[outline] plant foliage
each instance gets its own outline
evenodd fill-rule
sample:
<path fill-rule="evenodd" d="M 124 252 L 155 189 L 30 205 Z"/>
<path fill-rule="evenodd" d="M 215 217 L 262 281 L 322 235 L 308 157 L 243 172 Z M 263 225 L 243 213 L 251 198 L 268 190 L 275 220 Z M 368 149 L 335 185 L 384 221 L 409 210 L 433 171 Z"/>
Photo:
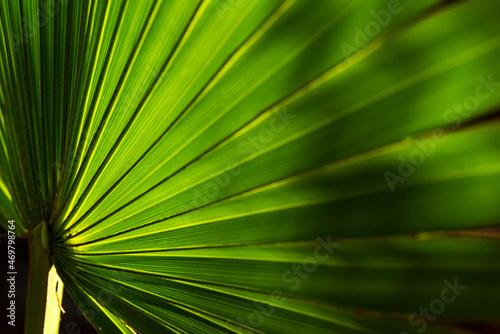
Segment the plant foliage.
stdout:
<path fill-rule="evenodd" d="M 19 236 L 24 236 L 41 222 L 48 222 L 51 258 L 68 291 L 100 333 L 413 333 L 425 326 L 426 334 L 464 332 L 449 324 L 457 321 L 498 321 L 500 243 L 494 235 L 464 232 L 497 226 L 500 220 L 500 122 L 493 121 L 472 122 L 494 113 L 500 104 L 500 30 L 498 1 L 424 1 L 190 0 L 102 0 L 0 0 L 0 217 L 4 229 L 8 219 L 16 219 Z M 411 315 L 438 298 L 449 283 L 465 286 L 437 317 L 418 320 Z"/>

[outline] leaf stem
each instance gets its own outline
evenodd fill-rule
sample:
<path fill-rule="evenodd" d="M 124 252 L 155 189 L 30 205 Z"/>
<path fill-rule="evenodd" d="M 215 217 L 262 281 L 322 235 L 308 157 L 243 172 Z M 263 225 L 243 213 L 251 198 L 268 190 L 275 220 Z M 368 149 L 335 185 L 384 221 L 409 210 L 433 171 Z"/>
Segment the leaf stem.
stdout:
<path fill-rule="evenodd" d="M 29 238 L 29 271 L 28 282 L 27 305 L 25 324 L 25 334 L 47 334 L 58 333 L 60 318 L 60 312 L 59 303 L 62 299 L 62 284 L 51 262 L 47 253 L 48 243 L 46 223 L 42 222 L 31 231 Z"/>

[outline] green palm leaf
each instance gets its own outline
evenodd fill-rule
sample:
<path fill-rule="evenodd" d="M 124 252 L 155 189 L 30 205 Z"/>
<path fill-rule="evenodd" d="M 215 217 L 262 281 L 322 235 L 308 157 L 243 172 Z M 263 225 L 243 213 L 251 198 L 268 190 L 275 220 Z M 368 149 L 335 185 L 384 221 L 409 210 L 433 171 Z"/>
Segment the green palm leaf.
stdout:
<path fill-rule="evenodd" d="M 466 232 L 498 226 L 500 219 L 500 122 L 486 119 L 500 106 L 500 64 L 500 27 L 495 14 L 500 8 L 496 1 L 404 1 L 208 0 L 172 1 L 0 0 L 0 110 L 0 214 L 5 230 L 9 219 L 16 219 L 18 236 L 30 236 L 34 257 L 47 251 L 66 289 L 100 333 L 406 333 L 468 333 L 453 322 L 497 322 L 500 270 L 497 263 L 500 246 L 495 234 Z M 26 329 L 39 330 L 45 321 L 28 319 Z M 31 270 L 45 275 L 50 261 Z"/>

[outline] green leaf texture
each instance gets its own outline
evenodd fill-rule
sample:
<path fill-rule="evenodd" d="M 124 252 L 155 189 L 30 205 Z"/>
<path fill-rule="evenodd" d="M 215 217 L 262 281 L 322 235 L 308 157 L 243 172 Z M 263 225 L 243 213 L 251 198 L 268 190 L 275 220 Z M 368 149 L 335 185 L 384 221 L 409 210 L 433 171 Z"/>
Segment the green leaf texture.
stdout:
<path fill-rule="evenodd" d="M 51 257 L 68 291 L 99 333 L 415 333 L 425 325 L 426 333 L 472 333 L 453 325 L 456 321 L 499 322 L 500 243 L 496 235 L 463 232 L 496 227 L 500 221 L 500 123 L 493 116 L 500 105 L 500 41 L 499 2 L 493 0 L 445 1 L 180 0 L 102 0 L 0 0 L 0 215 L 3 221 L 17 219 L 22 235 L 44 220 L 51 230 Z M 422 306 L 435 314 L 427 318 L 415 317 Z"/>

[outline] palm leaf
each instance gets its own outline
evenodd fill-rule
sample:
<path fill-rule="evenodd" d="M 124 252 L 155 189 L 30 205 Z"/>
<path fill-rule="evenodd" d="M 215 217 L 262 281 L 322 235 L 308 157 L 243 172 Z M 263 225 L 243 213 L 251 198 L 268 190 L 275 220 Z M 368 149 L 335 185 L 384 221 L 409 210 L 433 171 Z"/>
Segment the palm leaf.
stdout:
<path fill-rule="evenodd" d="M 99 333 L 379 333 L 397 332 L 466 333 L 453 322 L 494 322 L 499 320 L 498 306 L 500 270 L 496 264 L 500 246 L 495 234 L 467 232 L 498 226 L 500 189 L 500 124 L 493 116 L 500 104 L 499 77 L 500 26 L 495 15 L 500 6 L 496 1 L 400 1 L 212 0 L 172 1 L 0 0 L 0 110 L 0 213 L 4 229 L 8 219 L 16 219 L 18 236 L 29 236 L 39 256 L 45 247 L 66 288 Z M 422 306 L 431 309 L 428 317 L 416 316 Z M 38 241 L 46 226 L 49 245 Z"/>

